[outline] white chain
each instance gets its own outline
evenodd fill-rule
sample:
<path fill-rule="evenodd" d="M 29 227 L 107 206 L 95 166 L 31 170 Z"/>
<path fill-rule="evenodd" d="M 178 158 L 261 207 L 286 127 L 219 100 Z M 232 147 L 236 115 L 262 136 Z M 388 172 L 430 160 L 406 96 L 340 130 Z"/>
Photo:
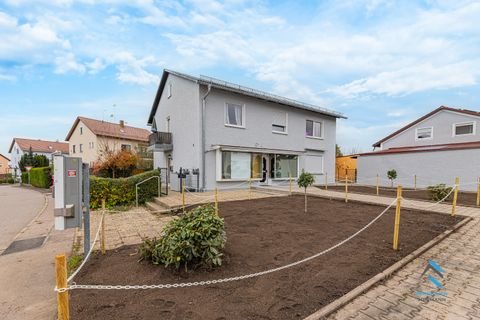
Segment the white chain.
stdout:
<path fill-rule="evenodd" d="M 201 286 L 222 283 L 235 281 L 252 278 L 272 273 L 296 266 L 314 259 L 327 253 L 339 247 L 354 238 L 369 227 L 379 219 L 395 204 L 396 199 L 377 216 L 367 224 L 359 230 L 345 239 L 331 247 L 324 250 L 318 253 L 303 259 L 283 266 L 259 272 L 234 277 L 202 281 L 195 282 L 149 285 L 81 285 L 73 284 L 66 288 L 56 288 L 55 291 L 60 292 L 64 292 L 68 290 L 81 289 L 112 290 L 117 290 L 160 289 L 179 288 L 186 287 Z"/>
<path fill-rule="evenodd" d="M 414 200 L 406 199 L 402 197 L 402 200 L 405 200 L 408 204 L 409 202 L 409 206 L 421 209 L 424 209 L 434 207 L 434 206 L 439 204 L 447 199 L 452 193 L 457 185 L 453 185 L 453 186 L 449 192 L 445 197 L 438 201 L 437 202 L 426 205 L 418 205 L 418 201 Z"/>

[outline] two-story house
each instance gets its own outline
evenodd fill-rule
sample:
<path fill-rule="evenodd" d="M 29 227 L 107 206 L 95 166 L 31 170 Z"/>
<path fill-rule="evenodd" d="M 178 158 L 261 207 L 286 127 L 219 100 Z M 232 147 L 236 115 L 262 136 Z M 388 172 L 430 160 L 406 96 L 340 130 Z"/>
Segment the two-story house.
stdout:
<path fill-rule="evenodd" d="M 200 190 L 211 190 L 216 187 L 242 186 L 247 187 L 249 179 L 271 185 L 295 177 L 303 170 L 316 174 L 317 181 L 323 183 L 326 172 L 330 182 L 334 182 L 335 162 L 336 118 L 345 118 L 342 114 L 329 110 L 264 92 L 204 76 L 196 77 L 169 70 L 164 70 L 148 121 L 153 133 L 150 142 L 154 155 L 155 167 L 168 167 L 171 172 L 178 172 L 181 168 L 190 170 L 199 169 Z"/>
<path fill-rule="evenodd" d="M 70 145 L 69 156 L 81 157 L 83 162 L 89 164 L 91 168 L 104 156 L 111 152 L 116 152 L 122 150 L 126 150 L 141 154 L 145 153 L 148 147 L 149 131 L 145 129 L 125 125 L 125 122 L 121 120 L 119 123 L 115 123 L 78 116 L 75 120 L 66 138 Z"/>
<path fill-rule="evenodd" d="M 12 142 L 9 149 L 10 156 L 11 162 L 12 174 L 16 177 L 21 174 L 19 164 L 21 157 L 31 149 L 34 154 L 45 155 L 51 162 L 53 159 L 53 153 L 61 152 L 63 154 L 68 154 L 68 143 L 56 141 L 49 141 L 37 139 L 13 138 Z"/>
<path fill-rule="evenodd" d="M 398 185 L 411 186 L 416 182 L 417 186 L 424 187 L 439 183 L 453 184 L 456 176 L 460 178 L 460 188 L 466 190 L 476 190 L 475 180 L 480 176 L 480 134 L 477 127 L 480 123 L 480 112 L 442 106 L 412 122 L 373 144 L 374 152 L 360 154 L 357 161 L 358 183 L 373 184 L 377 173 L 383 183 L 387 182 L 386 172 L 391 169 L 396 169 L 398 176 Z"/>

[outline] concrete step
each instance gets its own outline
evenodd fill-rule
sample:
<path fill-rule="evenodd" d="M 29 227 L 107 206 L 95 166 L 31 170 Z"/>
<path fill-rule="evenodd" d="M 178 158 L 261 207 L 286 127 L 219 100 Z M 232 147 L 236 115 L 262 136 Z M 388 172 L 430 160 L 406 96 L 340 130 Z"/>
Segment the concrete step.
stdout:
<path fill-rule="evenodd" d="M 163 208 L 164 209 L 171 209 L 171 206 L 170 206 L 166 203 L 161 200 L 164 200 L 160 197 L 155 197 L 154 199 L 154 203 L 159 206 Z"/>
<path fill-rule="evenodd" d="M 146 206 L 148 210 L 153 212 L 155 213 L 162 214 L 162 211 L 168 210 L 170 208 L 167 208 L 155 202 L 146 202 Z M 168 212 L 165 212 L 165 214 L 168 214 Z"/>

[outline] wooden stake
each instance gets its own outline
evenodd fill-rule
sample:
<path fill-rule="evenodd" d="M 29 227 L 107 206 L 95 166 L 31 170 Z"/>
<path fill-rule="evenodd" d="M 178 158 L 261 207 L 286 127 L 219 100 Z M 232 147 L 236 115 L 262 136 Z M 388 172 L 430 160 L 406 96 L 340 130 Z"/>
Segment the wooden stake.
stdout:
<path fill-rule="evenodd" d="M 326 171 L 325 174 L 325 190 L 328 190 L 328 176 Z"/>
<path fill-rule="evenodd" d="M 251 200 L 251 188 L 252 190 L 251 185 L 251 178 L 249 178 L 249 200 Z"/>
<path fill-rule="evenodd" d="M 345 201 L 347 204 L 348 200 L 348 176 L 346 176 L 345 179 Z"/>
<path fill-rule="evenodd" d="M 478 179 L 477 191 L 477 195 L 476 204 L 478 206 L 480 206 L 480 176 Z"/>
<path fill-rule="evenodd" d="M 379 176 L 377 173 L 376 180 L 376 195 L 379 196 Z"/>
<path fill-rule="evenodd" d="M 182 202 L 182 210 L 184 214 L 185 212 L 185 188 L 183 178 L 181 178 L 182 194 L 181 192 Z"/>
<path fill-rule="evenodd" d="M 101 229 L 101 251 L 102 255 L 105 255 L 106 251 L 105 246 L 105 220 L 104 222 L 105 216 L 105 199 L 103 199 L 102 202 L 102 210 Z"/>
<path fill-rule="evenodd" d="M 291 196 L 292 192 L 292 181 L 291 174 L 289 171 L 289 193 Z"/>
<path fill-rule="evenodd" d="M 458 191 L 459 179 L 457 176 L 455 179 L 455 184 L 454 195 L 453 199 L 452 206 L 451 216 L 455 216 L 456 214 L 456 206 L 458 195 Z"/>
<path fill-rule="evenodd" d="M 418 176 L 414 175 L 414 190 L 418 189 L 417 188 L 417 177 Z"/>
<path fill-rule="evenodd" d="M 215 188 L 215 212 L 217 216 L 219 215 L 218 208 L 218 188 Z"/>
<path fill-rule="evenodd" d="M 58 289 L 63 288 L 67 288 L 67 263 L 66 258 L 64 254 L 60 255 L 57 255 L 55 259 L 56 265 L 55 264 L 56 278 L 56 286 Z M 63 292 L 57 292 L 57 300 L 58 320 L 69 320 L 69 306 L 68 291 Z"/>
<path fill-rule="evenodd" d="M 399 186 L 398 185 L 397 190 L 397 201 L 395 219 L 394 231 L 393 244 L 393 248 L 394 250 L 398 250 L 399 238 L 400 216 L 401 210 L 402 188 L 403 187 Z"/>

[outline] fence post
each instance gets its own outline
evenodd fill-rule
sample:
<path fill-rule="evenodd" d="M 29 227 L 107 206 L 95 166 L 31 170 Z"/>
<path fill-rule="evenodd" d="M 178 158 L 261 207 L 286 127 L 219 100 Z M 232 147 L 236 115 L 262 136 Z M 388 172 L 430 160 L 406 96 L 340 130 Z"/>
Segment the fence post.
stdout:
<path fill-rule="evenodd" d="M 394 233 L 393 242 L 393 248 L 394 250 L 398 250 L 399 235 L 400 219 L 401 207 L 402 191 L 402 187 L 398 185 L 397 190 L 397 201 L 395 217 Z"/>
<path fill-rule="evenodd" d="M 67 265 L 66 258 L 64 254 L 60 255 L 57 255 L 55 259 L 56 265 L 55 263 L 56 279 L 56 288 L 58 289 L 63 288 L 67 288 L 68 284 L 67 283 Z M 57 304 L 58 320 L 69 320 L 69 308 L 68 295 L 68 291 L 63 292 L 57 292 Z"/>
<path fill-rule="evenodd" d="M 328 174 L 329 173 L 325 172 L 325 190 L 328 190 Z"/>
<path fill-rule="evenodd" d="M 418 176 L 414 175 L 414 190 L 418 189 L 417 188 L 417 177 Z"/>
<path fill-rule="evenodd" d="M 183 178 L 181 178 L 181 184 L 182 190 L 180 191 L 182 191 L 181 195 L 182 199 L 182 210 L 184 214 L 185 212 L 185 187 L 183 182 Z"/>
<path fill-rule="evenodd" d="M 218 212 L 218 189 L 216 186 L 215 191 L 215 212 L 217 216 L 219 215 Z"/>
<path fill-rule="evenodd" d="M 454 195 L 453 199 L 452 206 L 451 216 L 455 216 L 456 212 L 456 206 L 458 195 L 458 191 L 459 179 L 457 176 L 455 179 L 455 184 Z"/>
<path fill-rule="evenodd" d="M 479 206 L 480 206 L 480 177 L 478 178 L 477 189 L 477 194 L 476 205 Z"/>
<path fill-rule="evenodd" d="M 161 197 L 161 177 L 159 174 L 158 179 L 158 196 Z"/>
<path fill-rule="evenodd" d="M 289 194 L 292 195 L 292 181 L 291 174 L 289 171 Z"/>
<path fill-rule="evenodd" d="M 348 174 L 345 178 L 345 202 L 348 202 Z"/>
<path fill-rule="evenodd" d="M 251 200 L 251 188 L 252 190 L 251 185 L 251 178 L 249 178 L 249 200 Z"/>
<path fill-rule="evenodd" d="M 378 197 L 379 193 L 379 176 L 377 173 L 376 178 L 376 194 Z"/>
<path fill-rule="evenodd" d="M 105 255 L 106 251 L 105 248 L 105 225 L 104 221 L 105 217 L 105 207 L 106 209 L 105 203 L 105 199 L 102 199 L 102 209 L 101 228 L 101 251 L 102 255 Z"/>

